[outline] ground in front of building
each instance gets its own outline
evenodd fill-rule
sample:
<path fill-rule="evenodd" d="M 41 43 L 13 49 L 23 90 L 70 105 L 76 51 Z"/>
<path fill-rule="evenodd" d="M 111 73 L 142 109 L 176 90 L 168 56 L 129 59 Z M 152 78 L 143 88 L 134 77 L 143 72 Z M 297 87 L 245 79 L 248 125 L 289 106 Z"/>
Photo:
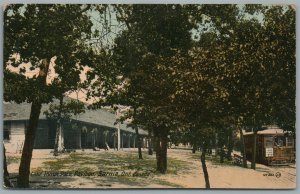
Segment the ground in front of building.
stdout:
<path fill-rule="evenodd" d="M 59 156 L 54 157 L 50 150 L 34 149 L 31 169 L 30 184 L 32 188 L 56 189 L 59 188 L 157 188 L 205 188 L 205 183 L 200 160 L 200 153 L 192 154 L 191 150 L 179 149 L 168 149 L 168 170 L 166 174 L 162 175 L 155 171 L 156 164 L 155 155 L 148 155 L 146 149 L 143 150 L 143 160 L 138 159 L 137 149 L 130 148 L 118 151 L 114 150 L 105 151 L 103 150 L 98 151 L 88 150 L 77 150 L 71 153 L 65 153 Z M 207 156 L 207 165 L 211 188 L 251 188 L 274 189 L 291 189 L 296 187 L 296 166 L 283 166 L 273 167 L 257 164 L 256 170 L 242 168 L 231 163 L 232 162 L 219 163 L 217 158 L 211 156 Z M 20 160 L 20 154 L 12 153 L 7 153 L 8 169 L 13 183 L 16 179 Z"/>

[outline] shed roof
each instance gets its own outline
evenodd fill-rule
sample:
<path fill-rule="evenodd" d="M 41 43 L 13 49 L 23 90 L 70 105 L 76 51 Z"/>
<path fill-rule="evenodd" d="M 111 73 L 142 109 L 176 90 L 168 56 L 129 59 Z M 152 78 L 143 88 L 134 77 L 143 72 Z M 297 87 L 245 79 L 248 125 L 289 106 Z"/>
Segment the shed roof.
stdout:
<path fill-rule="evenodd" d="M 258 131 L 257 135 L 258 134 L 271 135 L 279 134 L 283 134 L 286 133 L 284 130 L 277 127 L 271 127 L 273 128 L 268 128 L 264 130 Z M 244 135 L 249 135 L 253 134 L 253 132 L 244 132 Z"/>
<path fill-rule="evenodd" d="M 95 124 L 112 128 L 116 128 L 118 126 L 114 125 L 114 124 L 116 120 L 116 116 L 108 111 L 103 109 L 92 110 L 86 109 L 84 113 L 74 116 L 72 116 L 72 119 L 76 120 Z M 3 117 L 4 121 L 7 120 L 28 120 L 29 118 L 31 108 L 31 104 L 29 103 L 23 103 L 19 104 L 11 102 L 3 102 Z M 48 109 L 50 105 L 51 104 L 43 104 L 42 106 L 41 113 L 39 119 L 46 119 L 46 116 L 42 113 Z M 128 128 L 126 124 L 120 124 L 120 128 L 121 130 L 134 133 L 135 131 L 133 128 L 129 127 Z M 143 135 L 147 134 L 145 130 L 139 129 L 140 134 L 144 134 Z M 70 101 L 71 99 L 67 97 L 63 100 L 66 101 Z M 53 104 L 54 103 L 58 103 L 58 100 L 54 100 Z"/>

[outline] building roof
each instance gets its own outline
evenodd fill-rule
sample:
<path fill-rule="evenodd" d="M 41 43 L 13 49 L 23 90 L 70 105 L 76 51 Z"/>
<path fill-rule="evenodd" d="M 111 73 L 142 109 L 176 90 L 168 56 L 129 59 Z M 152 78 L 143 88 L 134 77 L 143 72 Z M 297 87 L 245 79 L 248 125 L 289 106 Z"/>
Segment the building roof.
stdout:
<path fill-rule="evenodd" d="M 92 110 L 86 109 L 85 112 L 75 116 L 72 116 L 72 119 L 75 120 L 91 123 L 112 128 L 117 128 L 117 125 L 114 124 L 116 120 L 116 116 L 112 113 L 106 110 L 102 109 Z M 19 104 L 11 102 L 4 102 L 3 105 L 3 117 L 4 121 L 7 120 L 28 120 L 30 115 L 31 105 L 30 103 L 23 103 Z M 50 104 L 43 104 L 42 106 L 41 113 L 39 119 L 46 119 L 46 117 L 44 113 L 44 111 L 48 110 Z M 133 128 L 129 127 L 128 128 L 126 124 L 120 124 L 120 129 L 124 131 L 135 133 L 135 131 Z M 144 135 L 147 134 L 145 130 L 139 129 L 139 133 Z M 71 99 L 67 97 L 63 100 L 66 101 L 70 101 Z M 54 103 L 58 103 L 58 100 L 54 100 L 53 104 Z"/>
<path fill-rule="evenodd" d="M 279 134 L 283 134 L 286 133 L 284 130 L 277 127 L 271 127 L 273 128 L 268 128 L 264 130 L 258 131 L 257 135 L 258 134 L 271 135 Z M 246 135 L 250 135 L 254 133 L 252 132 L 245 132 L 242 134 Z"/>

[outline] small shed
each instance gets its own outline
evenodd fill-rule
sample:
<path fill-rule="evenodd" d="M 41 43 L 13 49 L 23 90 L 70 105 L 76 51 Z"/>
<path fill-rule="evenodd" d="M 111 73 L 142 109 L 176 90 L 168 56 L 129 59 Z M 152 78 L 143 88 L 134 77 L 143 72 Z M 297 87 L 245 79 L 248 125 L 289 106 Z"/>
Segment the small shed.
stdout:
<path fill-rule="evenodd" d="M 295 162 L 295 144 L 294 139 L 291 133 L 285 132 L 284 130 L 277 127 L 267 127 L 266 129 L 257 132 L 256 149 L 256 161 L 263 164 L 270 165 L 285 165 L 290 164 Z M 254 139 L 254 132 L 244 132 L 244 138 L 245 144 L 246 156 L 248 160 L 252 160 L 252 154 Z"/>

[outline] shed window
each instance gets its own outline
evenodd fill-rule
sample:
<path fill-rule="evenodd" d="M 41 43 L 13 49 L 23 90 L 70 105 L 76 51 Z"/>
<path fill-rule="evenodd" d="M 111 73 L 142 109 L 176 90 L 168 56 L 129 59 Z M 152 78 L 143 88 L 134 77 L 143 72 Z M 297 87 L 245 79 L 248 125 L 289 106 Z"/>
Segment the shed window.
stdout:
<path fill-rule="evenodd" d="M 282 147 L 286 145 L 286 138 L 282 136 L 277 136 L 279 137 L 275 137 L 275 145 L 279 147 Z"/>
<path fill-rule="evenodd" d="M 273 142 L 274 144 L 273 137 L 265 137 L 265 146 L 266 148 L 270 148 L 273 147 Z"/>
<path fill-rule="evenodd" d="M 286 140 L 286 146 L 291 147 L 294 145 L 294 142 L 292 137 L 287 137 Z"/>

